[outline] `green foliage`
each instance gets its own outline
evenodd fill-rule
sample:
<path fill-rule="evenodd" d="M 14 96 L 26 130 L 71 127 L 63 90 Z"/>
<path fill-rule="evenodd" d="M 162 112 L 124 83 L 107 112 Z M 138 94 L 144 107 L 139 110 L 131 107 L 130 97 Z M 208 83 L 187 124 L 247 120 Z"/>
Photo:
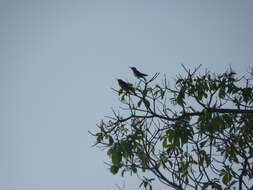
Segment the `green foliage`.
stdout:
<path fill-rule="evenodd" d="M 174 189 L 230 189 L 235 188 L 240 190 L 253 188 L 253 119 L 253 93 L 250 78 L 240 77 L 231 69 L 221 74 L 212 74 L 207 71 L 203 74 L 197 74 L 199 67 L 192 71 L 188 70 L 183 66 L 186 73 L 185 77 L 180 75 L 176 78 L 172 88 L 166 78 L 162 84 L 153 84 L 158 75 L 154 75 L 150 80 L 138 79 L 136 84 L 131 85 L 132 91 L 121 90 L 117 91 L 121 102 L 125 107 L 117 114 L 113 110 L 113 116 L 99 125 L 99 132 L 95 134 L 97 144 L 105 148 L 111 161 L 110 172 L 115 175 L 120 172 L 123 177 L 126 171 L 135 175 L 141 180 L 140 187 L 152 190 L 152 181 L 156 179 L 148 177 L 152 174 L 162 183 Z"/>

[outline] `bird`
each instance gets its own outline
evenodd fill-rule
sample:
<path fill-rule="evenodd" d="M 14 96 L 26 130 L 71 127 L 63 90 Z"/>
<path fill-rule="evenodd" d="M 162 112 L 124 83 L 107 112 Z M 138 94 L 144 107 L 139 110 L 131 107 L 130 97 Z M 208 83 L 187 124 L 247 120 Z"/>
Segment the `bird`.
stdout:
<path fill-rule="evenodd" d="M 142 73 L 139 71 L 134 67 L 130 67 L 133 72 L 134 76 L 138 78 L 141 78 L 146 79 L 144 78 L 149 75 Z"/>
<path fill-rule="evenodd" d="M 117 79 L 119 85 L 121 89 L 125 90 L 126 91 L 132 91 L 133 89 L 132 84 L 126 82 L 120 79 Z"/>

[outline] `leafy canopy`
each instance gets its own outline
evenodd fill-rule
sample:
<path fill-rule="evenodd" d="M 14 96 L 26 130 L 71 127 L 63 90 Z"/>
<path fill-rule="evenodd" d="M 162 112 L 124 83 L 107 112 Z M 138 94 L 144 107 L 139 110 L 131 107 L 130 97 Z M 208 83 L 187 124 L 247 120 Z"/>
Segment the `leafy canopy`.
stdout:
<path fill-rule="evenodd" d="M 243 77 L 239 78 L 235 72 L 231 69 L 221 74 L 214 74 L 207 71 L 199 75 L 199 67 L 191 71 L 183 66 L 185 75 L 180 75 L 170 84 L 165 76 L 163 83 L 154 84 L 159 74 L 154 75 L 151 79 L 136 79 L 132 91 L 114 90 L 117 94 L 122 105 L 119 112 L 112 110 L 112 116 L 108 117 L 98 125 L 98 132 L 94 135 L 96 139 L 95 145 L 107 151 L 110 161 L 110 173 L 115 174 L 120 173 L 123 177 L 126 171 L 136 175 L 141 181 L 140 185 L 147 189 L 152 189 L 152 181 L 156 179 L 173 189 L 230 189 L 235 188 L 240 190 L 245 189 L 253 189 L 253 107 L 252 78 Z"/>

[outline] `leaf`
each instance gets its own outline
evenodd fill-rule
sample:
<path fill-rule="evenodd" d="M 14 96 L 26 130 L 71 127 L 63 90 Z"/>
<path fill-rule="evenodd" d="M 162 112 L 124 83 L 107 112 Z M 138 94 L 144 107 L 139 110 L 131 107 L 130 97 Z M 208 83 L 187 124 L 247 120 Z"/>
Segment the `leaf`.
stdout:
<path fill-rule="evenodd" d="M 125 99 L 125 95 L 122 95 L 120 99 L 122 101 L 126 100 Z"/>
<path fill-rule="evenodd" d="M 112 167 L 111 165 L 110 172 L 115 175 L 115 173 L 116 175 L 119 169 L 119 167 L 113 165 Z"/>
<path fill-rule="evenodd" d="M 107 155 L 110 156 L 112 155 L 113 149 L 114 148 L 110 148 L 107 152 Z"/>
<path fill-rule="evenodd" d="M 119 166 L 122 159 L 122 155 L 121 154 L 118 150 L 114 150 L 112 153 L 112 163 L 117 166 Z"/>
<path fill-rule="evenodd" d="M 212 160 L 211 162 L 211 158 L 210 155 L 206 154 L 204 155 L 207 167 L 211 164 Z"/>
<path fill-rule="evenodd" d="M 179 105 L 183 105 L 184 103 L 185 93 L 184 95 L 185 91 L 183 90 L 181 90 L 178 95 L 176 99 L 176 100 Z"/>
<path fill-rule="evenodd" d="M 219 92 L 219 98 L 223 99 L 225 96 L 225 91 L 222 87 Z"/>
<path fill-rule="evenodd" d="M 191 160 L 190 163 L 196 165 L 199 163 L 195 160 Z"/>
<path fill-rule="evenodd" d="M 98 133 L 96 134 L 97 138 L 98 139 L 96 139 L 99 144 L 103 139 L 103 134 L 102 133 Z"/>
<path fill-rule="evenodd" d="M 164 148 L 167 148 L 167 144 L 168 146 L 167 142 L 167 138 L 164 139 L 162 144 Z"/>
<path fill-rule="evenodd" d="M 111 146 L 114 142 L 113 138 L 110 136 L 109 137 L 109 143 Z"/>
<path fill-rule="evenodd" d="M 162 98 L 163 100 L 165 93 L 166 92 L 162 89 L 160 89 L 161 100 Z"/>
<path fill-rule="evenodd" d="M 145 105 L 148 107 L 150 107 L 150 102 L 147 100 L 145 99 L 143 100 Z"/>
<path fill-rule="evenodd" d="M 147 95 L 148 91 L 148 89 L 144 89 L 142 93 L 143 97 L 145 97 Z"/>
<path fill-rule="evenodd" d="M 137 107 L 140 107 L 141 106 L 142 100 L 141 100 L 137 103 Z"/>
<path fill-rule="evenodd" d="M 131 171 L 132 169 L 133 173 L 136 173 L 137 172 L 137 168 L 134 166 L 132 166 Z"/>
<path fill-rule="evenodd" d="M 207 139 L 206 141 L 204 141 L 200 143 L 200 147 L 203 148 L 208 141 Z"/>
<path fill-rule="evenodd" d="M 121 175 L 123 178 L 126 171 L 126 169 L 124 169 L 121 171 Z"/>
<path fill-rule="evenodd" d="M 233 177 L 229 174 L 231 173 L 227 173 L 223 176 L 222 181 L 225 185 L 228 185 L 232 178 Z"/>

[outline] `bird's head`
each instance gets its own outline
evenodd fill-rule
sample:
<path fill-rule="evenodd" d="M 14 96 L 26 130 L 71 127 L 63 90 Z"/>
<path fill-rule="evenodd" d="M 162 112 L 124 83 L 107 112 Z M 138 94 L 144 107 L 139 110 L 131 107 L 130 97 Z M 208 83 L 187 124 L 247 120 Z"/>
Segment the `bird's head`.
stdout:
<path fill-rule="evenodd" d="M 129 67 L 134 71 L 138 70 L 136 68 L 136 67 Z"/>
<path fill-rule="evenodd" d="M 120 83 L 124 81 L 122 80 L 117 78 L 116 80 Z"/>

